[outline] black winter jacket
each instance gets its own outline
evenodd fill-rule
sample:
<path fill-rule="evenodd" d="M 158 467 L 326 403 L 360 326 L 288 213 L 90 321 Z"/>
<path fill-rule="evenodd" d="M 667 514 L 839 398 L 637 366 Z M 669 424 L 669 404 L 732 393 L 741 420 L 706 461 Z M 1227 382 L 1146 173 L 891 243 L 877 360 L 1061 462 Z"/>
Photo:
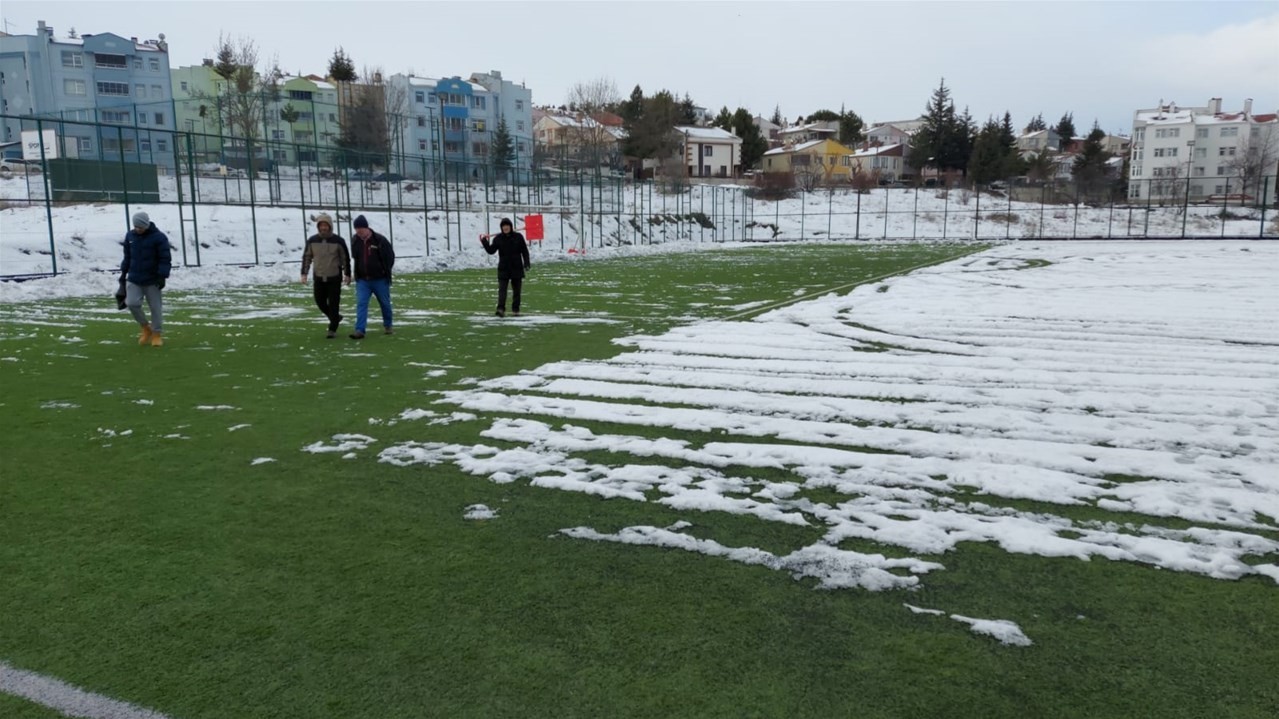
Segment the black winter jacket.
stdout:
<path fill-rule="evenodd" d="M 152 285 L 169 277 L 171 269 L 171 255 L 169 239 L 151 222 L 148 229 L 140 235 L 132 230 L 128 231 L 124 240 L 124 254 L 120 269 L 128 281 L 138 285 Z"/>
<path fill-rule="evenodd" d="M 351 254 L 354 262 L 355 278 L 367 280 L 376 279 L 390 279 L 392 275 L 392 270 L 395 260 L 395 255 L 391 242 L 379 233 L 373 232 L 366 241 L 357 234 L 351 239 Z"/>
<path fill-rule="evenodd" d="M 530 266 L 530 256 L 527 244 L 523 235 L 517 232 L 496 234 L 491 240 L 482 240 L 483 248 L 490 254 L 497 253 L 499 257 L 498 266 L 498 279 L 521 279 L 525 276 L 525 272 Z"/>

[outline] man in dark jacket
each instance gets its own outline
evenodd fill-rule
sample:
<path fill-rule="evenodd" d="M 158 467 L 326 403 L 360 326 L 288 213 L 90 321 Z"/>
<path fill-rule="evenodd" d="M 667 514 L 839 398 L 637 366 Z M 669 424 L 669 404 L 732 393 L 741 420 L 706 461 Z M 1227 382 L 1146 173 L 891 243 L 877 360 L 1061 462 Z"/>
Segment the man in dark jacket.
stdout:
<path fill-rule="evenodd" d="M 520 316 L 522 280 L 530 266 L 530 256 L 526 241 L 522 233 L 514 232 L 511 219 L 503 218 L 500 223 L 501 233 L 490 240 L 490 234 L 482 234 L 479 239 L 488 254 L 498 253 L 498 275 L 499 289 L 497 309 L 495 314 L 502 318 L 505 314 L 506 298 L 509 284 L 513 290 L 512 312 L 516 316 Z"/>
<path fill-rule="evenodd" d="M 326 338 L 335 338 L 337 328 L 343 317 L 339 312 L 343 282 L 349 285 L 352 279 L 350 256 L 345 239 L 332 232 L 332 220 L 329 215 L 321 213 L 316 220 L 317 233 L 307 240 L 303 255 L 300 282 L 306 284 L 310 268 L 314 266 L 314 297 L 316 305 L 329 320 Z"/>
<path fill-rule="evenodd" d="M 171 257 L 169 239 L 150 221 L 148 213 L 139 211 L 132 216 L 133 230 L 127 233 L 123 243 L 124 254 L 121 266 L 122 277 L 126 282 L 126 293 L 125 304 L 141 328 L 139 345 L 163 346 L 163 315 L 162 292 L 171 269 Z M 152 315 L 149 322 L 141 309 L 141 305 L 144 295 Z"/>
<path fill-rule="evenodd" d="M 349 337 L 356 340 L 364 339 L 370 295 L 376 296 L 380 306 L 385 334 L 393 334 L 392 309 L 390 293 L 391 278 L 395 257 L 391 243 L 387 238 L 371 230 L 367 220 L 363 215 L 358 215 L 353 223 L 355 234 L 351 247 L 356 283 L 357 316 L 354 331 Z"/>

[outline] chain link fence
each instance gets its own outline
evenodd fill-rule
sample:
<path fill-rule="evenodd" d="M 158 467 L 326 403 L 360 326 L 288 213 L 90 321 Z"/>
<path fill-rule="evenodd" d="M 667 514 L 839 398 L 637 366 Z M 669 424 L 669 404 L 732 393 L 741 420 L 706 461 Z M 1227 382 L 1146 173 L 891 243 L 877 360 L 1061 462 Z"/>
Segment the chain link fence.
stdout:
<path fill-rule="evenodd" d="M 43 276 L 68 271 L 105 270 L 102 248 L 119 245 L 135 211 L 144 209 L 173 242 L 175 262 L 185 266 L 296 263 L 319 212 L 335 216 L 335 231 L 349 236 L 353 219 L 361 214 L 394 242 L 401 257 L 423 257 L 470 248 L 478 232 L 494 230 L 499 217 L 541 216 L 545 233 L 542 246 L 584 252 L 595 247 L 686 241 L 703 242 L 837 240 L 986 241 L 1026 238 L 1069 239 L 1277 237 L 1274 173 L 1247 182 L 1237 177 L 1134 181 L 1119 196 L 1080 192 L 1068 182 L 1019 183 L 1014 179 L 979 190 L 966 185 L 854 187 L 849 184 L 777 190 L 744 180 L 705 180 L 681 177 L 642 181 L 601 166 L 581 167 L 562 155 L 513 156 L 507 166 L 438 154 L 356 153 L 334 147 L 70 120 L 1 116 L 21 121 L 28 162 L 8 162 L 0 175 L 0 278 Z"/>

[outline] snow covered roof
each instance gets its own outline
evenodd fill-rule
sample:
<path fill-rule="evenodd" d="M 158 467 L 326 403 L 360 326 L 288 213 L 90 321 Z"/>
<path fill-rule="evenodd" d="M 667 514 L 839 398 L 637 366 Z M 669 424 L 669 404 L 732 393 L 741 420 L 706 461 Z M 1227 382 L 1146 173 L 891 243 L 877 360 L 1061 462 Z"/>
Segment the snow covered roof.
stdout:
<path fill-rule="evenodd" d="M 802 152 L 820 145 L 826 142 L 826 138 L 809 141 L 795 145 L 789 148 L 783 147 L 770 150 L 764 153 L 766 155 L 778 155 L 796 152 Z"/>
<path fill-rule="evenodd" d="M 861 157 L 874 156 L 891 152 L 903 146 L 899 143 L 872 147 L 856 151 L 848 156 L 853 157 Z"/>
<path fill-rule="evenodd" d="M 740 142 L 741 138 L 721 128 L 715 127 L 681 126 L 674 128 L 691 139 L 736 142 Z"/>
<path fill-rule="evenodd" d="M 781 130 L 779 134 L 795 134 L 805 132 L 837 132 L 836 128 L 831 127 L 829 123 L 820 121 Z"/>

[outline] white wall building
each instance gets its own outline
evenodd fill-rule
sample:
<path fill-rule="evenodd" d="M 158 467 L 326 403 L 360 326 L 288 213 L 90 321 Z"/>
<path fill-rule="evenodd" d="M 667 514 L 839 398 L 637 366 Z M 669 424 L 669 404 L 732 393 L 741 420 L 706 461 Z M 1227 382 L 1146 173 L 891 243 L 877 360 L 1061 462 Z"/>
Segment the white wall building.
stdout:
<path fill-rule="evenodd" d="M 1279 125 L 1276 114 L 1253 115 L 1250 99 L 1245 101 L 1241 112 L 1222 113 L 1220 98 L 1213 98 L 1205 107 L 1180 107 L 1175 102 L 1135 111 L 1130 155 L 1129 198 L 1142 200 L 1187 197 L 1192 201 L 1227 195 L 1256 198 L 1267 184 L 1273 194 L 1279 156 Z"/>
<path fill-rule="evenodd" d="M 688 177 L 736 177 L 740 171 L 742 139 L 731 132 L 715 127 L 678 126 L 674 129 L 682 136 L 681 151 Z"/>

